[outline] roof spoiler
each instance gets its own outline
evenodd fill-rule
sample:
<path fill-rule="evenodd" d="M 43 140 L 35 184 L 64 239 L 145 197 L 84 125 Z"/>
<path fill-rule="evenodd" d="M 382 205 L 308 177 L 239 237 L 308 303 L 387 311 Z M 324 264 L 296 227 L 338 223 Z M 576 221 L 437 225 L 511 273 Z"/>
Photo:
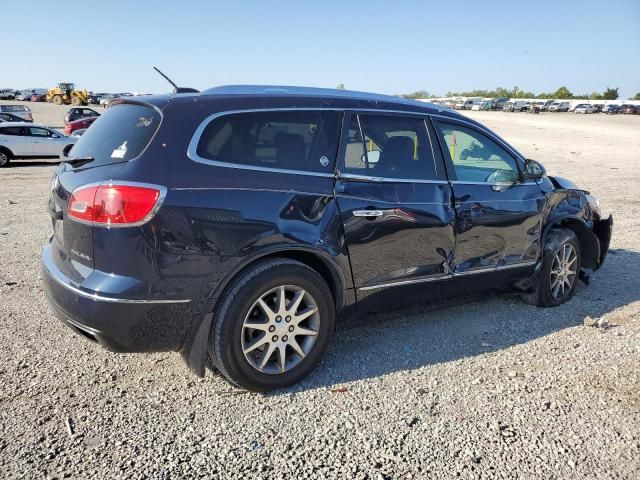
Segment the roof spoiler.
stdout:
<path fill-rule="evenodd" d="M 200 92 L 196 89 L 188 87 L 178 87 L 172 80 L 156 67 L 154 66 L 153 68 L 174 87 L 173 93 L 175 94 L 184 93 L 198 93 Z"/>

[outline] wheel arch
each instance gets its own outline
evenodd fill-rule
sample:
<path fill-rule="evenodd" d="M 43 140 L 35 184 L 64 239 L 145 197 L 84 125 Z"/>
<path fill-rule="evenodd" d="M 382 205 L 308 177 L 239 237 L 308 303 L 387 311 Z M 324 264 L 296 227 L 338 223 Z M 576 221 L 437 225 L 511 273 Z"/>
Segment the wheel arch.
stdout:
<path fill-rule="evenodd" d="M 573 215 L 569 215 L 563 217 L 557 218 L 547 224 L 543 232 L 542 245 L 545 244 L 547 236 L 551 230 L 559 228 L 566 228 L 572 230 L 575 234 L 580 244 L 581 263 L 583 267 L 594 270 L 598 268 L 600 263 L 601 253 L 600 240 L 584 219 Z"/>
<path fill-rule="evenodd" d="M 8 147 L 4 146 L 0 146 L 0 151 L 7 153 L 10 159 L 15 157 L 13 153 Z"/>
<path fill-rule="evenodd" d="M 184 360 L 192 371 L 200 377 L 204 377 L 207 354 L 207 346 L 209 333 L 216 310 L 220 304 L 219 300 L 224 297 L 224 293 L 235 280 L 248 269 L 260 262 L 272 258 L 284 258 L 298 261 L 317 271 L 327 283 L 333 295 L 337 314 L 345 305 L 347 282 L 345 274 L 329 253 L 309 246 L 293 246 L 289 245 L 263 251 L 240 263 L 225 276 L 224 280 L 218 283 L 211 291 L 208 296 L 204 313 L 195 315 L 190 330 L 185 337 L 180 352 Z"/>

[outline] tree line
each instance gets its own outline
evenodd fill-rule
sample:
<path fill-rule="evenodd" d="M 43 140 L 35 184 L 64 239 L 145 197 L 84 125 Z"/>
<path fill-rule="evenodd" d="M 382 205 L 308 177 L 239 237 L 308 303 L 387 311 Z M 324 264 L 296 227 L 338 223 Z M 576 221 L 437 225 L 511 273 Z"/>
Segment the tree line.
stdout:
<path fill-rule="evenodd" d="M 477 97 L 498 98 L 502 97 L 513 98 L 581 99 L 602 100 L 615 100 L 619 98 L 618 88 L 612 88 L 608 87 L 602 92 L 595 91 L 590 94 L 575 94 L 569 90 L 566 86 L 562 86 L 552 93 L 545 92 L 536 94 L 535 92 L 521 90 L 516 86 L 511 89 L 499 87 L 493 90 L 480 89 L 460 92 L 448 92 L 446 96 L 451 97 L 461 96 L 462 97 Z M 420 98 L 436 98 L 426 90 L 420 90 L 415 92 L 399 95 L 403 97 L 415 99 Z M 631 99 L 640 100 L 640 93 L 638 93 Z"/>

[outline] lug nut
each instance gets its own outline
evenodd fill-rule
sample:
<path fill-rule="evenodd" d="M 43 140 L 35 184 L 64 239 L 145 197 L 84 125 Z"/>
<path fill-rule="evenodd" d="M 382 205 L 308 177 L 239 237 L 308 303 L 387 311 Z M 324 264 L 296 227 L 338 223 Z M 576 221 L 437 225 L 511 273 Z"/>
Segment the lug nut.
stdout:
<path fill-rule="evenodd" d="M 281 316 L 277 316 L 276 318 L 276 322 L 280 322 L 282 321 L 282 317 Z"/>
<path fill-rule="evenodd" d="M 287 316 L 285 319 L 285 320 L 287 323 L 291 321 L 291 316 Z"/>
<path fill-rule="evenodd" d="M 288 338 L 286 335 L 282 337 L 282 339 L 285 343 L 288 339 Z"/>
<path fill-rule="evenodd" d="M 279 341 L 278 340 L 278 336 L 276 335 L 275 335 L 272 337 L 272 341 L 275 342 Z"/>
<path fill-rule="evenodd" d="M 274 332 L 276 328 L 274 327 L 276 326 L 270 326 L 269 328 L 269 332 Z"/>
<path fill-rule="evenodd" d="M 290 326 L 288 330 L 290 331 L 288 332 L 292 332 L 294 331 L 294 327 L 292 326 Z"/>

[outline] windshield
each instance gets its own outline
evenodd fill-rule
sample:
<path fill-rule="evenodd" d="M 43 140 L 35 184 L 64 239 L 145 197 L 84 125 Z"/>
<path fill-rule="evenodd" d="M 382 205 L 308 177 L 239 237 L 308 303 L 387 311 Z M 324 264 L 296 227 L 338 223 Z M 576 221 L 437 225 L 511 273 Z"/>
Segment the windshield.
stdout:
<path fill-rule="evenodd" d="M 70 153 L 70 157 L 91 157 L 95 159 L 90 166 L 100 166 L 132 160 L 142 153 L 159 127 L 161 116 L 154 108 L 145 106 L 128 104 L 122 104 L 111 107 L 94 122 L 80 138 Z"/>

